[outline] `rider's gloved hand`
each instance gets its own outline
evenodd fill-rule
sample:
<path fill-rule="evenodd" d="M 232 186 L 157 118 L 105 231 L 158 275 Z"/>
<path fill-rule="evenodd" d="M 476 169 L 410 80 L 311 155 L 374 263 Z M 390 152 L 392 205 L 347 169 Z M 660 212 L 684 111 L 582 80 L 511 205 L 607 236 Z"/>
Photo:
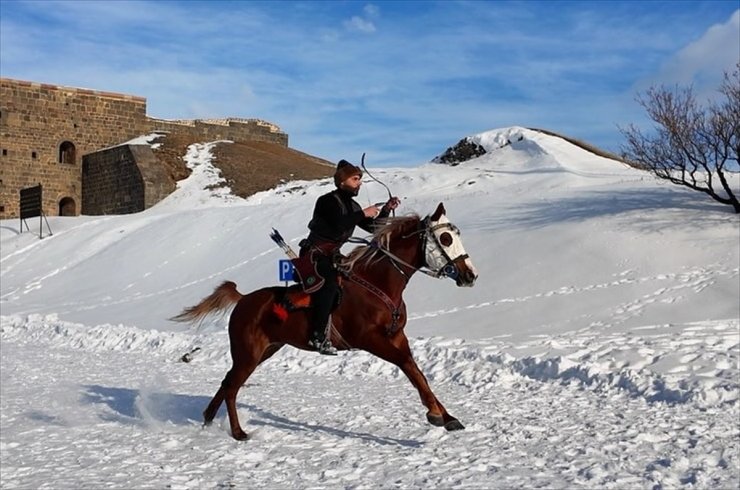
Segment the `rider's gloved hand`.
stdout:
<path fill-rule="evenodd" d="M 389 199 L 383 206 L 383 210 L 387 211 L 391 211 L 396 209 L 400 204 L 400 202 L 401 202 L 399 198 L 394 196 Z"/>
<path fill-rule="evenodd" d="M 363 209 L 363 214 L 364 212 L 365 217 L 373 218 L 377 216 L 380 212 L 381 211 L 381 207 L 377 205 L 373 205 Z"/>

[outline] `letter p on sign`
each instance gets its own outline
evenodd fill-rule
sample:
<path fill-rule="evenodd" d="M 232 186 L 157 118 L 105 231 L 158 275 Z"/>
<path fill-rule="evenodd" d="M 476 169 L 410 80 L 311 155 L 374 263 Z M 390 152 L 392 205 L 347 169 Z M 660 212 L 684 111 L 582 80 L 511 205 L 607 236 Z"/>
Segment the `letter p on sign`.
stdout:
<path fill-rule="evenodd" d="M 293 265 L 290 260 L 281 259 L 279 262 L 279 280 L 287 282 L 293 281 Z"/>

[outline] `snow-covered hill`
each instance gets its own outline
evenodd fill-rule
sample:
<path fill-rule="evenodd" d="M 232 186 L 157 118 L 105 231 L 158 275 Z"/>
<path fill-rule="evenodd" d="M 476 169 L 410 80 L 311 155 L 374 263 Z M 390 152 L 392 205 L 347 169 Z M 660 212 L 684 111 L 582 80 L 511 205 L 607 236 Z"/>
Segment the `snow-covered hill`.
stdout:
<path fill-rule="evenodd" d="M 612 487 L 695 486 L 725 488 L 738 484 L 738 369 L 740 342 L 740 230 L 737 216 L 697 194 L 658 182 L 645 173 L 588 152 L 554 136 L 515 127 L 470 136 L 487 154 L 453 167 L 436 164 L 372 172 L 403 200 L 399 211 L 426 215 L 443 202 L 481 276 L 474 288 L 456 288 L 452 282 L 415 275 L 406 293 L 410 317 L 407 329 L 419 365 L 450 412 L 468 426 L 466 431 L 450 434 L 426 424 L 415 392 L 395 367 L 358 351 L 329 358 L 286 348 L 258 370 L 239 396 L 244 429 L 256 431 L 252 441 L 239 445 L 228 438 L 226 424 L 199 430 L 200 414 L 230 365 L 224 318 L 191 329 L 166 320 L 203 297 L 225 278 L 236 281 L 241 292 L 278 282 L 277 261 L 284 256 L 266 236 L 273 225 L 294 245 L 304 236 L 315 198 L 333 188 L 330 181 L 292 182 L 244 200 L 206 190 L 219 178 L 210 165 L 208 144 L 191 147 L 187 158 L 194 173 L 165 202 L 137 215 L 49 218 L 54 235 L 41 240 L 27 232 L 19 235 L 16 220 L 0 222 L 2 337 L 2 486 L 210 488 L 228 486 L 273 487 Z M 358 200 L 364 204 L 386 199 L 385 189 L 367 178 Z M 200 346 L 191 364 L 177 362 L 181 355 Z"/>

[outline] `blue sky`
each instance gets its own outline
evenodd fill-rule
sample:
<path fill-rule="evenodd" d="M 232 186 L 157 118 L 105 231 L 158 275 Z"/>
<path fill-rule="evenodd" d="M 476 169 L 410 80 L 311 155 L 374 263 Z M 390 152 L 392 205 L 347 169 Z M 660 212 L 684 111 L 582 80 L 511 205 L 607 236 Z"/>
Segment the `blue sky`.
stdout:
<path fill-rule="evenodd" d="M 740 60 L 740 1 L 517 2 L 451 1 L 438 2 L 400 1 L 245 2 L 0 1 L 0 76 L 146 96 L 149 116 L 169 119 L 190 118 L 255 117 L 274 122 L 290 135 L 290 147 L 334 161 L 343 158 L 355 161 L 366 151 L 368 165 L 409 166 L 427 162 L 463 137 L 491 129 L 515 125 L 551 129 L 616 152 L 623 140 L 616 126 L 631 123 L 648 124 L 634 96 L 652 85 L 692 84 L 702 100 L 713 95 L 724 72 Z"/>

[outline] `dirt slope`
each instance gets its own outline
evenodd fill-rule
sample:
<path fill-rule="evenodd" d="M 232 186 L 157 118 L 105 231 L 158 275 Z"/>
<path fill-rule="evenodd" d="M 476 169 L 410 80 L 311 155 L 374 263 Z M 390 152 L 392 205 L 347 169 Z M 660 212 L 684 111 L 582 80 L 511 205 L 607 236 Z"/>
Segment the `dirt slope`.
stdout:
<path fill-rule="evenodd" d="M 255 141 L 236 143 L 218 143 L 213 150 L 214 157 L 213 164 L 220 169 L 228 185 L 237 196 L 246 197 L 260 191 L 267 190 L 274 187 L 283 181 L 320 179 L 333 175 L 335 167 L 333 163 L 290 148 L 271 143 Z M 162 145 L 154 151 L 174 183 L 188 176 L 190 171 L 186 166 L 183 158 L 189 145 L 203 142 L 186 135 L 167 134 L 157 140 Z"/>

